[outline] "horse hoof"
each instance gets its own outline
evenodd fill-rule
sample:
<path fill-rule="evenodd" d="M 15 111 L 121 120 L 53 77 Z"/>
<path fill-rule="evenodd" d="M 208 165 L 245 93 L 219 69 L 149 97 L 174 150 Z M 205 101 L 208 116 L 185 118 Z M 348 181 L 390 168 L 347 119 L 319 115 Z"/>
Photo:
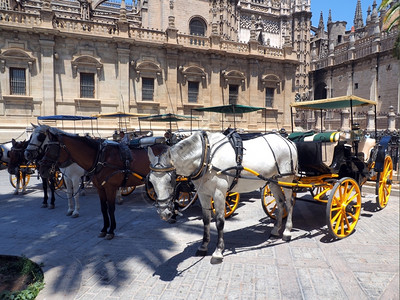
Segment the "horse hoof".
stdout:
<path fill-rule="evenodd" d="M 72 215 L 72 211 L 68 211 L 66 215 L 67 216 L 71 216 Z"/>
<path fill-rule="evenodd" d="M 79 217 L 79 213 L 74 213 L 76 214 L 72 214 L 72 218 L 76 218 Z"/>
<path fill-rule="evenodd" d="M 207 250 L 197 250 L 195 255 L 198 256 L 206 256 L 207 254 Z"/>
<path fill-rule="evenodd" d="M 213 255 L 210 260 L 210 263 L 213 264 L 218 264 L 222 263 L 223 259 L 223 257 L 216 257 Z"/>
<path fill-rule="evenodd" d="M 46 204 L 42 204 L 41 208 L 47 208 L 49 206 Z"/>
<path fill-rule="evenodd" d="M 100 238 L 104 238 L 106 236 L 106 232 L 102 232 L 97 236 Z"/>
<path fill-rule="evenodd" d="M 114 238 L 114 234 L 106 234 L 105 239 L 106 240 L 110 240 Z"/>
<path fill-rule="evenodd" d="M 289 235 L 283 235 L 282 240 L 288 242 L 292 241 L 291 240 L 291 236 Z"/>
<path fill-rule="evenodd" d="M 50 209 L 54 209 L 56 207 L 54 206 L 56 205 L 52 204 L 47 208 Z"/>

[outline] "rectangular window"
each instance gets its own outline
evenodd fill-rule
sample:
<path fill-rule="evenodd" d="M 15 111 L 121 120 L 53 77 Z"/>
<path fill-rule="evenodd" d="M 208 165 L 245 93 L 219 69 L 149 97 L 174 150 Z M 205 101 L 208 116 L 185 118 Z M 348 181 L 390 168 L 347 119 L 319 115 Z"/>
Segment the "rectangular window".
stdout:
<path fill-rule="evenodd" d="M 83 98 L 94 98 L 95 96 L 95 90 L 94 77 L 94 73 L 80 73 L 80 97 Z"/>
<path fill-rule="evenodd" d="M 229 85 L 229 104 L 237 104 L 238 98 L 239 86 L 237 85 Z"/>
<path fill-rule="evenodd" d="M 25 69 L 23 68 L 10 68 L 10 93 L 13 95 L 26 95 L 26 80 Z"/>
<path fill-rule="evenodd" d="M 154 78 L 142 78 L 142 101 L 153 101 L 154 93 Z"/>
<path fill-rule="evenodd" d="M 188 84 L 188 102 L 191 103 L 197 103 L 198 99 L 199 89 L 199 82 L 193 82 L 189 81 Z"/>
<path fill-rule="evenodd" d="M 265 93 L 265 107 L 271 107 L 271 108 L 273 107 L 274 93 L 274 88 L 266 88 Z"/>

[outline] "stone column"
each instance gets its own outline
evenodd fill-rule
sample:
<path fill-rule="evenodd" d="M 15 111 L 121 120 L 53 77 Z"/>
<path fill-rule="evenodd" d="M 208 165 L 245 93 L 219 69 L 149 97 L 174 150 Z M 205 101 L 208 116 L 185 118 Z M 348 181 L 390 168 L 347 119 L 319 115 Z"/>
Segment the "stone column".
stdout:
<path fill-rule="evenodd" d="M 344 109 L 343 111 L 342 109 L 341 120 L 341 131 L 349 131 L 350 129 L 349 121 L 350 119 L 350 111 L 348 109 Z"/>
<path fill-rule="evenodd" d="M 122 111 L 129 112 L 130 110 L 129 106 L 130 102 L 130 92 L 129 85 L 130 83 L 129 76 L 130 56 L 129 58 L 130 52 L 129 45 L 123 45 L 119 44 L 117 49 L 118 57 L 118 66 L 119 88 L 119 94 L 117 98 L 121 99 L 120 100 L 120 106 L 119 110 Z"/>
<path fill-rule="evenodd" d="M 43 37 L 39 40 L 41 48 L 41 74 L 43 74 L 42 87 L 43 95 L 41 113 L 43 115 L 52 115 L 56 114 L 55 100 L 55 85 L 54 62 L 54 47 L 55 43 L 48 35 L 47 37 Z"/>
<path fill-rule="evenodd" d="M 373 106 L 371 106 L 367 113 L 367 131 L 374 131 L 375 129 L 375 114 L 373 108 Z"/>
<path fill-rule="evenodd" d="M 391 106 L 389 107 L 388 120 L 388 130 L 391 131 L 395 131 L 396 127 L 395 129 L 395 123 L 396 113 L 395 115 L 393 106 Z"/>

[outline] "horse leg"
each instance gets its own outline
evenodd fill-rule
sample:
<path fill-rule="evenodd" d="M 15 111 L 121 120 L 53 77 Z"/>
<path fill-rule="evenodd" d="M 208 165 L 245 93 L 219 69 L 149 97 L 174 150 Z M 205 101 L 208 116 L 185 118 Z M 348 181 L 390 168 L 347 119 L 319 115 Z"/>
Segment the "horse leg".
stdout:
<path fill-rule="evenodd" d="M 72 200 L 73 192 L 72 181 L 66 176 L 64 176 L 64 178 L 66 186 L 67 191 L 66 191 L 68 203 L 68 209 L 66 215 L 67 216 L 71 216 L 73 213 L 74 212 L 73 199 Z"/>
<path fill-rule="evenodd" d="M 49 209 L 54 209 L 55 207 L 55 183 L 54 178 L 50 178 L 52 179 L 49 179 L 49 186 L 51 193 L 51 199 Z"/>
<path fill-rule="evenodd" d="M 224 245 L 224 241 L 223 232 L 225 220 L 225 198 L 226 192 L 222 192 L 221 190 L 216 190 L 213 197 L 214 201 L 216 228 L 218 233 L 217 246 L 213 254 L 212 255 L 212 259 L 217 261 L 214 262 L 221 262 L 223 258 Z"/>
<path fill-rule="evenodd" d="M 22 174 L 22 193 L 25 194 L 26 192 L 26 171 L 23 171 Z"/>
<path fill-rule="evenodd" d="M 76 176 L 72 182 L 72 190 L 75 195 L 74 196 L 75 203 L 75 207 L 73 211 L 72 216 L 74 218 L 79 217 L 79 213 L 80 205 L 79 201 L 80 183 L 80 178 Z M 72 202 L 72 199 L 71 200 Z"/>
<path fill-rule="evenodd" d="M 47 188 L 48 184 L 47 179 L 46 179 L 42 177 L 42 184 L 44 195 L 43 202 L 41 207 L 43 208 L 47 208 L 48 206 L 47 199 L 48 201 L 48 195 Z"/>
<path fill-rule="evenodd" d="M 199 194 L 198 196 L 200 200 L 202 208 L 203 220 L 203 238 L 202 243 L 198 249 L 196 253 L 196 256 L 206 256 L 207 254 L 208 249 L 208 245 L 210 241 L 210 233 L 211 211 L 211 203 L 208 197 L 202 194 Z M 203 199 L 207 199 L 205 201 L 201 200 Z"/>
<path fill-rule="evenodd" d="M 18 170 L 15 176 L 16 176 L 16 187 L 14 193 L 14 195 L 18 195 L 19 194 L 20 182 L 20 173 Z"/>
<path fill-rule="evenodd" d="M 282 226 L 283 217 L 284 205 L 285 197 L 282 190 L 280 186 L 271 182 L 270 181 L 269 186 L 271 191 L 275 198 L 278 207 L 277 212 L 276 221 L 274 227 L 271 232 L 271 235 L 277 237 L 280 235 L 279 232 Z"/>
<path fill-rule="evenodd" d="M 292 189 L 288 188 L 284 188 L 285 199 L 287 212 L 286 226 L 283 235 L 282 239 L 287 242 L 291 240 L 291 232 L 293 225 L 292 221 L 293 205 L 293 193 Z"/>
<path fill-rule="evenodd" d="M 110 220 L 110 227 L 105 238 L 106 240 L 110 240 L 114 238 L 114 231 L 116 227 L 115 212 L 115 201 L 116 195 L 118 188 L 111 187 L 106 189 L 107 201 L 108 213 Z"/>
<path fill-rule="evenodd" d="M 109 216 L 108 218 L 107 198 L 104 189 L 99 189 L 98 187 L 98 193 L 100 200 L 102 216 L 103 216 L 103 227 L 98 237 L 105 237 L 107 233 L 107 230 L 110 225 Z"/>
<path fill-rule="evenodd" d="M 123 204 L 123 199 L 121 193 L 121 188 L 118 188 L 116 193 L 117 203 L 118 204 L 120 205 Z"/>

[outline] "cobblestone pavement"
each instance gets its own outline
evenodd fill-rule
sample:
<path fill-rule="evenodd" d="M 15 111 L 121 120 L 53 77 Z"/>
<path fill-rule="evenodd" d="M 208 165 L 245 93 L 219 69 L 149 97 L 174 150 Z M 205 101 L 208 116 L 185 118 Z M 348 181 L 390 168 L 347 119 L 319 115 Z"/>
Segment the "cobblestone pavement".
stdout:
<path fill-rule="evenodd" d="M 110 241 L 97 237 L 102 225 L 99 201 L 95 190 L 89 187 L 81 198 L 80 218 L 66 217 L 67 203 L 64 191 L 58 192 L 55 210 L 40 208 L 43 194 L 37 177 L 32 177 L 25 195 L 14 195 L 5 170 L 0 172 L 0 254 L 24 255 L 38 263 L 43 263 L 46 284 L 37 299 L 191 299 L 399 299 L 399 191 L 394 189 L 388 205 L 383 211 L 375 211 L 374 189 L 367 186 L 363 187 L 363 210 L 354 234 L 342 240 L 332 241 L 327 232 L 325 217 L 325 205 L 296 200 L 293 219 L 294 224 L 292 241 L 287 243 L 281 240 L 269 238 L 273 223 L 262 211 L 259 192 L 241 195 L 240 205 L 235 214 L 225 222 L 225 256 L 222 264 L 211 264 L 210 259 L 216 243 L 216 229 L 212 223 L 212 240 L 207 257 L 198 257 L 194 255 L 202 237 L 201 211 L 198 205 L 192 205 L 174 225 L 160 220 L 155 210 L 145 197 L 143 188 L 139 187 L 130 195 L 124 198 L 124 203 L 116 208 L 117 229 L 115 238 Z"/>

